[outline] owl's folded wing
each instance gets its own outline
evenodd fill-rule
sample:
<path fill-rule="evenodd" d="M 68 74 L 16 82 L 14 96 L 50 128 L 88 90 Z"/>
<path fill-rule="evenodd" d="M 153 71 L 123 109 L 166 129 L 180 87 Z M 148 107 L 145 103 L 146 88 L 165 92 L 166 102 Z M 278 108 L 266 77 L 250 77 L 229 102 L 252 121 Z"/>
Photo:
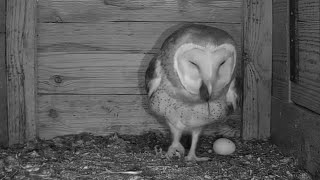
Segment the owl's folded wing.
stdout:
<path fill-rule="evenodd" d="M 154 57 L 150 62 L 145 74 L 145 85 L 146 91 L 149 97 L 151 97 L 151 96 L 155 90 L 159 87 L 161 80 L 161 67 L 160 63 L 162 63 L 156 58 L 158 57 Z"/>

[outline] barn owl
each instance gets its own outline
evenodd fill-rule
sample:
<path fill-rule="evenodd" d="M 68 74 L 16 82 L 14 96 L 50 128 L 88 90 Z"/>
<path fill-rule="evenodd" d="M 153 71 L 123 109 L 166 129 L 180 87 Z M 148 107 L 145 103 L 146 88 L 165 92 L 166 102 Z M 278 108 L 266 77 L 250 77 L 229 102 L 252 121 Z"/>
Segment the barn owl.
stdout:
<path fill-rule="evenodd" d="M 188 161 L 205 161 L 210 159 L 207 157 L 198 157 L 195 153 L 199 137 L 204 127 L 209 124 L 225 120 L 228 115 L 238 108 L 239 104 L 239 88 L 235 72 L 238 67 L 236 60 L 237 59 L 236 46 L 232 37 L 226 32 L 220 29 L 204 25 L 197 25 L 193 24 L 182 27 L 169 36 L 163 43 L 159 53 L 150 62 L 145 75 L 146 90 L 148 95 L 148 101 L 150 109 L 155 115 L 163 117 L 166 121 L 171 131 L 172 137 L 172 142 L 166 154 L 169 158 L 175 156 L 177 152 L 181 155 L 185 155 L 185 149 L 179 141 L 183 133 L 190 133 L 192 137 L 191 147 L 188 154 L 184 159 Z"/>

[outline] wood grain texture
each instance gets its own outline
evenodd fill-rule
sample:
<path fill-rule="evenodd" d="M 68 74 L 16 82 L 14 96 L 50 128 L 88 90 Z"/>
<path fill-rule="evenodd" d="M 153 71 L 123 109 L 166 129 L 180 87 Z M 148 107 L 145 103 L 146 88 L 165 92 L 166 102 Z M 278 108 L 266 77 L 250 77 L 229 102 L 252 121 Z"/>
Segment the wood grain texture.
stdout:
<path fill-rule="evenodd" d="M 319 29 L 320 25 L 315 26 L 315 17 L 319 17 L 319 1 L 315 0 L 297 0 L 298 10 L 297 17 L 298 22 L 297 35 L 298 45 L 297 49 L 299 56 L 299 73 L 298 84 L 293 83 L 289 83 L 289 68 L 290 58 L 289 60 L 288 34 L 289 28 L 288 21 L 288 0 L 274 0 L 273 9 L 273 27 L 273 73 L 273 91 L 272 106 L 271 129 L 271 138 L 274 143 L 281 148 L 283 153 L 293 155 L 298 158 L 301 165 L 314 175 L 314 179 L 320 179 L 320 143 L 320 118 L 319 114 L 312 112 L 293 103 L 289 103 L 289 99 L 303 104 L 308 105 L 312 108 L 319 108 L 317 100 L 319 89 L 316 93 L 318 87 L 317 82 L 319 82 L 316 75 L 319 71 L 319 57 L 315 54 L 319 53 Z"/>
<path fill-rule="evenodd" d="M 54 95 L 39 96 L 39 137 L 45 139 L 54 137 L 58 135 L 73 134 L 84 132 L 91 132 L 95 134 L 108 134 L 113 132 L 117 132 L 127 134 L 136 134 L 143 131 L 146 131 L 151 128 L 160 129 L 164 128 L 150 115 L 147 114 L 145 110 L 146 107 L 142 101 L 146 101 L 146 96 L 136 95 L 122 96 L 112 95 L 108 96 L 90 95 L 84 95 L 80 96 L 76 95 L 71 96 L 65 95 Z"/>
<path fill-rule="evenodd" d="M 9 141 L 8 134 L 8 124 L 7 103 L 7 80 L 6 65 L 5 60 L 6 62 L 5 51 L 5 33 L 0 33 L 0 146 L 8 146 Z M 0 5 L 1 7 L 1 3 Z M 0 17 L 1 18 L 2 18 L 1 16 Z"/>
<path fill-rule="evenodd" d="M 272 12 L 273 16 L 272 27 L 273 25 L 272 32 L 272 96 L 282 100 L 284 100 L 284 102 L 289 101 L 289 42 L 289 26 L 288 22 L 289 19 L 288 0 L 273 0 L 273 8 Z"/>
<path fill-rule="evenodd" d="M 147 95 L 62 95 L 40 95 L 39 100 L 39 137 L 45 139 L 49 139 L 57 136 L 69 134 L 75 134 L 83 132 L 90 132 L 97 135 L 106 135 L 115 132 L 122 134 L 140 134 L 146 131 L 154 129 L 164 131 L 168 131 L 168 128 L 163 120 L 154 118 L 154 116 L 150 115 L 147 104 Z M 209 126 L 205 132 L 206 134 L 216 132 L 218 126 Z M 235 114 L 229 118 L 240 121 L 240 114 Z"/>
<path fill-rule="evenodd" d="M 304 21 L 310 22 L 315 21 L 319 21 L 320 12 L 319 9 L 320 5 L 320 1 L 316 0 L 297 0 L 297 9 L 298 7 L 297 15 L 298 21 Z"/>
<path fill-rule="evenodd" d="M 1 2 L 0 0 L 0 146 L 8 146 L 9 141 L 8 134 L 8 130 L 7 107 L 7 87 L 6 83 L 7 79 L 6 70 L 5 43 L 5 17 L 6 1 L 2 0 Z"/>
<path fill-rule="evenodd" d="M 165 21 L 180 22 L 184 21 L 191 22 L 216 22 L 241 23 L 241 7 L 242 3 L 241 0 L 217 0 L 213 1 L 193 0 L 114 0 L 70 0 L 66 1 L 56 0 L 41 0 L 39 3 L 39 22 L 62 22 L 60 23 L 72 22 L 91 23 L 117 21 Z"/>
<path fill-rule="evenodd" d="M 272 53 L 272 1 L 256 0 L 244 0 L 244 43 L 244 54 L 245 58 L 244 71 L 244 90 L 243 123 L 243 138 L 247 140 L 250 139 L 267 139 L 270 135 L 270 124 L 271 102 L 271 95 Z"/>
<path fill-rule="evenodd" d="M 38 46 L 38 50 L 40 53 L 47 52 L 77 52 L 100 51 L 127 51 L 137 53 L 156 53 L 165 39 L 167 37 L 179 27 L 182 25 L 178 23 L 166 22 L 110 22 L 108 23 L 42 23 L 38 24 L 39 31 Z M 223 29 L 230 33 L 235 39 L 238 44 L 240 44 L 241 34 L 241 24 L 211 23 L 205 23 L 208 25 L 215 26 Z"/>
<path fill-rule="evenodd" d="M 320 114 L 320 14 L 320 5 L 319 1 L 315 2 L 316 3 L 305 4 L 305 2 L 299 1 L 298 6 L 298 14 L 296 27 L 297 31 L 296 36 L 296 43 L 297 41 L 296 51 L 298 51 L 298 55 L 296 60 L 298 71 L 298 77 L 296 82 L 292 84 L 292 101 L 307 108 Z"/>
<path fill-rule="evenodd" d="M 144 74 L 146 67 L 153 55 L 158 52 L 163 42 L 171 33 L 184 24 L 188 22 L 205 24 L 224 29 L 234 37 L 238 45 L 238 53 L 242 52 L 241 47 L 242 26 L 241 22 L 242 0 L 220 0 L 214 1 L 192 0 L 167 0 L 163 1 L 147 0 L 135 0 L 131 1 L 125 0 L 69 0 L 65 1 L 53 0 L 43 0 L 39 2 L 38 45 L 38 83 L 39 99 L 38 103 L 39 125 L 39 137 L 47 139 L 55 136 L 85 132 L 91 132 L 98 135 L 104 135 L 116 132 L 123 134 L 137 134 L 153 129 L 168 130 L 162 122 L 158 122 L 154 117 L 147 112 L 146 99 L 144 88 Z M 240 121 L 240 113 L 231 117 Z M 205 132 L 214 132 L 214 127 Z"/>
<path fill-rule="evenodd" d="M 6 7 L 6 0 L 1 0 L 0 3 L 0 33 L 4 33 L 5 31 L 5 24 L 6 20 L 5 22 Z"/>
<path fill-rule="evenodd" d="M 291 103 L 285 102 L 276 98 L 272 98 L 272 116 L 271 120 L 272 125 L 271 132 L 272 136 L 271 137 L 272 141 L 282 149 L 282 152 L 288 155 L 293 155 L 297 158 L 300 165 L 305 168 L 314 175 L 314 179 L 320 179 L 320 120 L 320 115 L 304 109 L 297 106 Z"/>
<path fill-rule="evenodd" d="M 6 42 L 7 40 L 6 51 L 7 76 L 8 112 L 8 124 L 9 144 L 21 143 L 27 140 L 35 138 L 36 132 L 36 123 L 35 119 L 36 113 L 36 106 L 35 101 L 36 97 L 35 78 L 35 52 L 36 48 L 35 41 L 36 33 L 35 35 L 36 21 L 36 0 L 11 0 L 7 2 L 6 30 Z"/>
<path fill-rule="evenodd" d="M 38 93 L 43 94 L 97 94 L 146 94 L 145 89 L 145 72 L 150 61 L 154 56 L 154 54 L 113 54 L 102 52 L 97 52 L 93 53 L 84 54 L 72 53 L 38 53 Z"/>
<path fill-rule="evenodd" d="M 40 53 L 38 56 L 38 93 L 45 94 L 53 94 L 51 93 L 60 94 L 64 93 L 71 94 L 146 94 L 144 84 L 145 86 L 144 78 L 146 69 L 149 61 L 153 58 L 154 54 L 107 54 L 100 52 L 101 53 L 85 54 L 59 53 Z"/>

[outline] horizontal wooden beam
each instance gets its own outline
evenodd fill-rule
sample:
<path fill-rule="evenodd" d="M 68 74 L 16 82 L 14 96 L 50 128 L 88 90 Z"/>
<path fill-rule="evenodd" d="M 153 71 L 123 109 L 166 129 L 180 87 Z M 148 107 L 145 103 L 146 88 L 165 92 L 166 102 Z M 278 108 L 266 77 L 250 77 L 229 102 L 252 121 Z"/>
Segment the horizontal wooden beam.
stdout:
<path fill-rule="evenodd" d="M 119 52 L 127 51 L 127 53 L 157 53 L 165 39 L 182 25 L 181 23 L 173 22 L 107 22 L 105 23 L 39 23 L 38 26 L 39 37 L 38 42 L 38 53 L 53 52 L 66 52 L 73 53 L 71 52 L 85 53 L 95 51 L 121 51 Z M 241 24 L 221 23 L 204 23 L 204 24 L 217 27 L 225 30 L 231 34 L 236 40 L 237 44 L 241 44 Z"/>
<path fill-rule="evenodd" d="M 160 21 L 183 22 L 216 22 L 241 23 L 241 10 L 242 0 L 216 0 L 212 1 L 192 0 L 136 0 L 132 1 L 124 0 L 72 0 L 65 1 L 57 0 L 41 0 L 39 3 L 39 22 L 76 23 L 74 22 L 85 23 L 102 23 L 114 21 L 138 21 L 151 22 Z"/>
<path fill-rule="evenodd" d="M 39 66 L 38 73 L 38 93 L 43 94 L 63 94 L 61 93 L 73 94 L 145 94 L 144 77 L 147 66 L 149 62 L 154 56 L 153 54 L 118 54 L 96 53 L 89 54 L 69 53 L 40 53 L 38 57 Z"/>
<path fill-rule="evenodd" d="M 168 129 L 164 120 L 155 118 L 150 112 L 148 107 L 146 95 L 40 95 L 38 108 L 39 116 L 39 138 L 49 139 L 57 136 L 71 134 L 75 134 L 83 132 L 90 132 L 97 135 L 105 135 L 116 132 L 123 134 L 140 134 L 146 131 L 154 129 L 162 131 L 167 131 Z M 216 124 L 213 126 L 208 126 L 206 133 L 215 133 L 220 126 Z M 230 117 L 231 121 L 230 122 L 240 123 L 240 114 L 238 113 Z M 225 124 L 221 124 L 223 127 Z"/>

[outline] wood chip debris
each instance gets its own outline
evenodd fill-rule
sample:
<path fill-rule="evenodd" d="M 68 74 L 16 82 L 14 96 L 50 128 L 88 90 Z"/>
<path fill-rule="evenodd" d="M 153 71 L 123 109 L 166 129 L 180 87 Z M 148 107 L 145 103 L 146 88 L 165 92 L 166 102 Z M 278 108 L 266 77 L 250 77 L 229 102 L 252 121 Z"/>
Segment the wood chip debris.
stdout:
<path fill-rule="evenodd" d="M 268 142 L 260 141 L 243 141 L 237 138 L 231 139 L 235 143 L 237 148 L 234 154 L 227 156 L 222 156 L 215 154 L 212 150 L 212 145 L 217 137 L 211 136 L 205 136 L 201 137 L 197 151 L 198 156 L 209 156 L 213 161 L 203 162 L 185 162 L 182 157 L 177 159 L 167 159 L 165 155 L 167 149 L 171 142 L 170 136 L 154 131 L 138 136 L 113 134 L 108 136 L 95 136 L 89 133 L 83 133 L 75 135 L 60 136 L 50 140 L 35 140 L 22 145 L 17 145 L 10 148 L 0 148 L 0 180 L 11 179 L 78 179 L 143 180 L 164 180 L 168 179 L 199 180 L 215 179 L 224 180 L 258 180 L 262 179 L 267 180 L 279 179 L 290 180 L 312 180 L 311 176 L 305 171 L 299 167 L 297 160 L 292 157 L 288 157 L 282 154 L 275 145 Z M 187 151 L 190 146 L 187 141 L 182 141 L 183 145 Z M 187 136 L 183 138 L 191 138 Z"/>

